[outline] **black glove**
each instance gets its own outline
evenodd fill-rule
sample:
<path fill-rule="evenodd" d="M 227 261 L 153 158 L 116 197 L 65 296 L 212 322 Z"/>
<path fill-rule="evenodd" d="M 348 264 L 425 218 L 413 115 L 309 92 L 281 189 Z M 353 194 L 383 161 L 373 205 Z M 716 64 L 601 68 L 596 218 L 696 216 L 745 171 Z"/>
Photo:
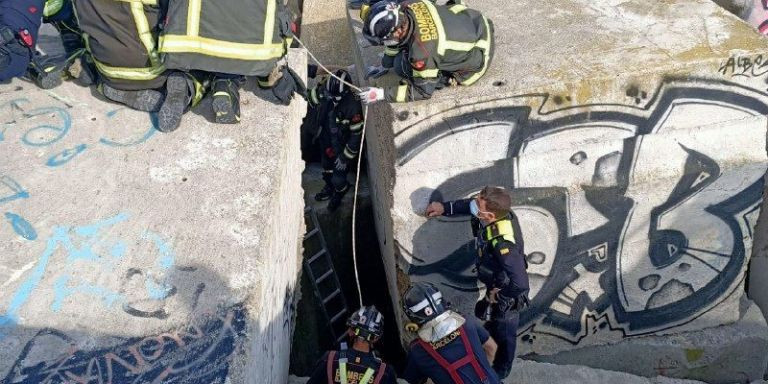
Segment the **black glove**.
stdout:
<path fill-rule="evenodd" d="M 300 76 L 287 66 L 282 67 L 282 76 L 272 88 L 273 94 L 285 105 L 289 105 L 295 92 L 299 94 L 306 99 L 307 97 L 307 88 Z"/>

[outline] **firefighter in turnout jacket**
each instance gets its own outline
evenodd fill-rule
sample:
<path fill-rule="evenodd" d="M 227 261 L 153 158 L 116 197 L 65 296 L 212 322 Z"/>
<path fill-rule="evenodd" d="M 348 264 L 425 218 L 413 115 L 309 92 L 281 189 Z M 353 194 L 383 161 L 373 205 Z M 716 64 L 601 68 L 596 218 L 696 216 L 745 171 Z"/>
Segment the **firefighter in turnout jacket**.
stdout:
<path fill-rule="evenodd" d="M 42 88 L 49 89 L 61 84 L 62 70 L 65 64 L 65 60 L 60 60 L 39 54 L 36 50 L 39 29 L 43 21 L 56 24 L 74 21 L 71 10 L 71 5 L 68 0 L 0 0 L 0 83 L 16 77 L 27 76 Z M 65 47 L 69 46 L 67 36 L 62 32 L 62 37 Z M 68 48 L 67 55 L 71 54 Z"/>
<path fill-rule="evenodd" d="M 323 178 L 326 186 L 314 196 L 317 201 L 329 200 L 328 209 L 332 212 L 339 207 L 344 196 L 350 188 L 347 177 L 351 164 L 359 154 L 361 144 L 364 119 L 361 103 L 356 96 L 345 82 L 351 82 L 351 77 L 347 71 L 339 70 L 334 73 L 336 77 L 328 76 L 310 91 L 308 99 L 312 110 L 307 114 L 315 118 L 307 124 L 314 124 L 318 131 L 316 135 L 321 149 L 321 163 L 323 167 Z"/>
<path fill-rule="evenodd" d="M 412 384 L 423 384 L 428 377 L 435 384 L 499 384 L 499 379 L 488 362 L 493 359 L 497 346 L 484 328 L 474 319 L 465 317 L 447 308 L 447 304 L 443 300 L 442 294 L 432 283 L 415 283 L 406 292 L 403 298 L 403 310 L 413 323 L 407 325 L 407 329 L 418 332 L 418 337 L 410 345 L 407 362 L 403 378 Z"/>
<path fill-rule="evenodd" d="M 512 200 L 508 191 L 498 187 L 485 187 L 475 198 L 452 201 L 444 203 L 434 202 L 429 205 L 426 212 L 427 217 L 466 215 L 472 215 L 472 224 L 478 255 L 476 266 L 478 278 L 486 287 L 486 297 L 477 304 L 475 309 L 476 315 L 486 322 L 485 327 L 500 346 L 492 366 L 502 380 L 509 375 L 515 355 L 519 317 L 519 312 L 528 306 L 529 279 L 527 273 L 527 264 L 522 234 L 517 217 L 510 210 Z"/>
<path fill-rule="evenodd" d="M 489 67 L 494 51 L 492 22 L 478 11 L 468 8 L 459 0 L 450 0 L 444 5 L 438 5 L 432 0 L 407 0 L 402 2 L 388 1 L 378 1 L 364 12 L 363 35 L 374 44 L 386 46 L 382 67 L 393 68 L 402 79 L 399 85 L 382 88 L 366 88 L 358 95 L 366 104 L 382 100 L 393 102 L 405 102 L 429 99 L 435 90 L 451 85 L 471 85 L 483 76 Z"/>
<path fill-rule="evenodd" d="M 261 89 L 271 89 L 274 95 L 285 105 L 289 104 L 294 92 L 305 92 L 303 81 L 285 65 L 279 65 L 292 41 L 294 26 L 291 13 L 281 0 L 191 0 L 169 2 L 165 26 L 160 41 L 160 51 L 168 68 L 186 71 L 195 70 L 210 72 L 215 75 L 213 109 L 218 122 L 231 123 L 239 121 L 239 91 L 243 76 L 257 76 Z"/>
<path fill-rule="evenodd" d="M 347 322 L 348 329 L 347 335 L 351 344 L 350 349 L 344 341 L 338 350 L 330 351 L 325 354 L 317 364 L 306 384 L 396 384 L 396 374 L 393 368 L 379 359 L 373 351 L 373 345 L 381 338 L 383 329 L 383 319 L 381 313 L 373 306 L 361 308 L 351 316 Z"/>

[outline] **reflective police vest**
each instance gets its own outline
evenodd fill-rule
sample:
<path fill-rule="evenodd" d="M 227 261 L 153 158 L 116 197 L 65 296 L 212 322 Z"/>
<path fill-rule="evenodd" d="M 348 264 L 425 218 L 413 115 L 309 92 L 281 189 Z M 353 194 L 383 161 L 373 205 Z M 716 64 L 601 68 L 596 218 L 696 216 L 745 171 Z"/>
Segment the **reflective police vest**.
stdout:
<path fill-rule="evenodd" d="M 326 362 L 328 384 L 333 384 L 337 383 L 344 384 L 348 384 L 350 373 L 347 366 L 346 343 L 342 343 L 341 349 L 338 353 L 338 376 L 334 370 L 334 362 L 336 359 L 337 351 L 330 351 Z M 362 376 L 357 380 L 353 380 L 358 384 L 379 384 L 381 381 L 386 371 L 386 363 L 380 361 L 377 370 L 368 366 Z"/>
<path fill-rule="evenodd" d="M 160 48 L 167 66 L 174 69 L 195 69 L 215 72 L 253 76 L 268 76 L 276 63 L 287 51 L 288 39 L 291 35 L 291 17 L 281 0 L 186 0 L 170 2 L 163 34 L 160 38 Z"/>
<path fill-rule="evenodd" d="M 159 26 L 160 11 L 157 0 L 73 0 L 75 11 L 87 50 L 100 74 L 104 76 L 104 81 L 119 89 L 131 90 L 157 88 L 163 86 L 165 78 L 161 76 L 165 72 L 165 68 L 161 62 L 157 49 L 156 39 Z"/>
<path fill-rule="evenodd" d="M 487 379 L 487 375 L 478 361 L 472 349 L 471 344 L 466 334 L 466 330 L 463 325 L 459 330 L 461 342 L 465 349 L 465 356 L 451 363 L 448 362 L 435 348 L 432 344 L 424 341 L 419 337 L 416 342 L 447 372 L 454 384 L 465 384 L 458 373 L 459 369 L 467 365 L 471 365 L 478 378 L 483 382 Z"/>

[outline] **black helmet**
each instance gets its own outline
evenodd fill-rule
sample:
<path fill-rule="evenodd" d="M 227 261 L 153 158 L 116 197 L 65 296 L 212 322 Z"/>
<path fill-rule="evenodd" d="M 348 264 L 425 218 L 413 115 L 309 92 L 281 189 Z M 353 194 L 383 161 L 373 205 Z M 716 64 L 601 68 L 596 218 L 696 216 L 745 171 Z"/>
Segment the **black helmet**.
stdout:
<path fill-rule="evenodd" d="M 362 307 L 349 318 L 346 324 L 354 333 L 355 336 L 362 338 L 370 342 L 375 338 L 381 337 L 383 332 L 383 317 L 379 311 L 373 306 L 366 307 Z"/>
<path fill-rule="evenodd" d="M 329 76 L 326 82 L 326 91 L 329 96 L 337 101 L 340 101 L 343 95 L 350 89 L 346 83 L 351 83 L 351 77 L 346 70 L 340 69 L 333 74 L 336 76 Z M 344 81 L 340 81 L 340 79 Z"/>
<path fill-rule="evenodd" d="M 411 285 L 404 295 L 403 300 L 403 309 L 407 316 L 414 322 L 421 325 L 445 312 L 447 308 L 443 303 L 442 294 L 433 284 L 424 282 L 419 282 Z"/>
<path fill-rule="evenodd" d="M 363 34 L 368 41 L 375 45 L 386 45 L 391 46 L 400 44 L 399 41 L 393 40 L 392 33 L 399 24 L 401 15 L 399 5 L 393 1 L 380 1 L 372 5 L 365 15 L 363 22 Z"/>

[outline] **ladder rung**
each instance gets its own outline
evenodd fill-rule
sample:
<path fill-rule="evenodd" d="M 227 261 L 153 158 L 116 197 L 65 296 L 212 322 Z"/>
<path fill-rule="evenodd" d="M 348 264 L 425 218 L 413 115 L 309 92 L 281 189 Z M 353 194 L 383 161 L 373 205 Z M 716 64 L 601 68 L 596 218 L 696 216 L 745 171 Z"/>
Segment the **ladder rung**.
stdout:
<path fill-rule="evenodd" d="M 332 324 L 338 320 L 340 318 L 345 315 L 347 311 L 346 309 L 342 309 L 341 311 L 331 318 L 330 323 Z"/>
<path fill-rule="evenodd" d="M 319 228 L 315 228 L 305 234 L 304 238 L 305 240 L 313 236 L 319 232 Z"/>
<path fill-rule="evenodd" d="M 328 296 L 323 299 L 323 305 L 325 305 L 329 302 L 335 297 L 339 295 L 342 292 L 338 289 L 337 289 Z"/>
<path fill-rule="evenodd" d="M 307 260 L 307 263 L 310 264 L 314 262 L 318 259 L 324 254 L 327 252 L 325 251 L 327 250 L 323 249 L 319 251 L 314 255 Z"/>
<path fill-rule="evenodd" d="M 335 272 L 331 269 L 322 274 L 322 275 L 315 280 L 316 284 L 318 284 L 323 281 L 330 276 Z"/>

